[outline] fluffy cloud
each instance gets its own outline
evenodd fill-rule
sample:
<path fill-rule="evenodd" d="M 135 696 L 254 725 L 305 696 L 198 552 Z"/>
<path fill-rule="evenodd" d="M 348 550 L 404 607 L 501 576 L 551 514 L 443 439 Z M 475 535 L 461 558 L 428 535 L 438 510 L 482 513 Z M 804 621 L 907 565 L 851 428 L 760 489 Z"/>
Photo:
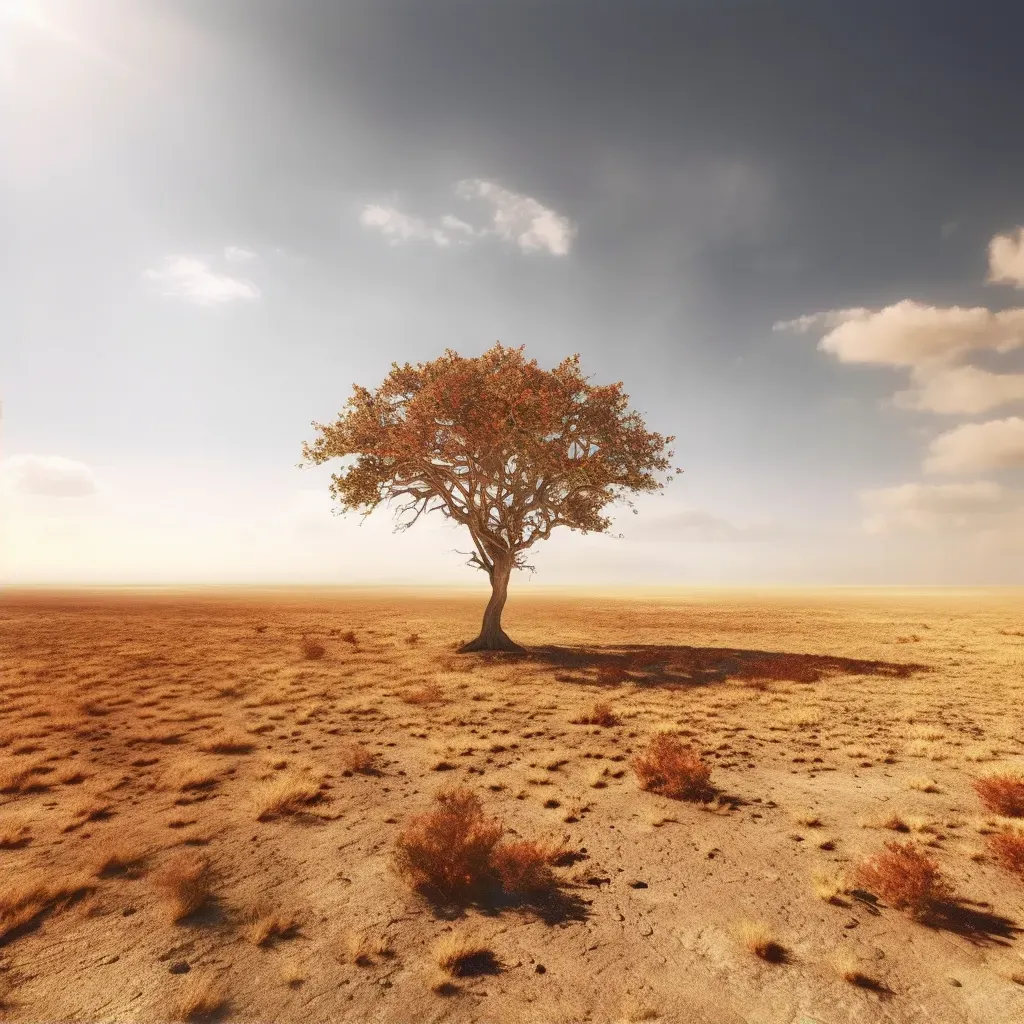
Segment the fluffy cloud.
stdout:
<path fill-rule="evenodd" d="M 820 350 L 834 354 L 843 363 L 877 364 L 898 367 L 932 366 L 956 362 L 972 351 L 991 351 L 1005 353 L 1024 346 L 1024 309 L 1011 309 L 996 313 L 981 307 L 934 307 L 907 299 L 878 310 L 859 308 L 822 312 L 775 324 L 774 330 L 794 329 L 804 331 L 817 327 L 827 330 L 817 346 Z"/>
<path fill-rule="evenodd" d="M 492 182 L 476 179 L 465 179 L 456 185 L 456 195 L 467 200 L 483 200 L 490 208 L 490 224 L 478 227 L 455 215 L 445 214 L 435 222 L 404 212 L 393 205 L 367 204 L 361 212 L 359 219 L 362 226 L 380 231 L 392 245 L 424 240 L 442 248 L 468 243 L 487 236 L 495 236 L 514 244 L 525 253 L 546 251 L 554 255 L 568 254 L 576 229 L 570 221 L 531 197 L 512 192 Z"/>
<path fill-rule="evenodd" d="M 932 441 L 923 469 L 930 473 L 958 473 L 1012 467 L 1024 467 L 1024 418 L 1013 416 L 1004 419 L 975 424 L 964 424 L 940 435 Z"/>
<path fill-rule="evenodd" d="M 969 483 L 939 484 L 910 483 L 894 487 L 862 491 L 858 497 L 867 514 L 862 527 L 867 533 L 879 534 L 904 529 L 930 531 L 977 528 L 1013 511 L 1020 502 L 996 483 L 989 481 L 977 481 Z"/>
<path fill-rule="evenodd" d="M 205 259 L 193 256 L 168 257 L 161 269 L 149 269 L 144 272 L 144 278 L 155 283 L 162 295 L 181 299 L 202 306 L 216 306 L 238 301 L 251 301 L 260 298 L 260 290 L 250 281 L 214 271 Z"/>
<path fill-rule="evenodd" d="M 464 179 L 456 185 L 456 193 L 466 199 L 481 198 L 492 207 L 492 231 L 504 240 L 514 242 L 524 252 L 544 250 L 554 255 L 567 255 L 577 230 L 570 220 L 531 197 L 510 191 L 493 182 L 480 179 Z"/>
<path fill-rule="evenodd" d="M 1016 235 L 997 235 L 990 241 L 988 250 L 989 262 L 989 270 L 987 281 L 991 283 L 1008 283 L 1019 289 L 1024 289 L 1024 226 L 1017 229 Z"/>
<path fill-rule="evenodd" d="M 998 374 L 968 366 L 937 368 L 915 368 L 912 372 L 913 388 L 899 392 L 893 397 L 894 404 L 902 408 L 946 414 L 977 415 L 1011 402 L 1024 401 L 1024 374 Z"/>
<path fill-rule="evenodd" d="M 2 477 L 12 491 L 24 494 L 47 497 L 82 497 L 94 493 L 97 489 L 95 476 L 91 468 L 81 462 L 57 456 L 19 455 L 8 458 L 2 466 Z"/>

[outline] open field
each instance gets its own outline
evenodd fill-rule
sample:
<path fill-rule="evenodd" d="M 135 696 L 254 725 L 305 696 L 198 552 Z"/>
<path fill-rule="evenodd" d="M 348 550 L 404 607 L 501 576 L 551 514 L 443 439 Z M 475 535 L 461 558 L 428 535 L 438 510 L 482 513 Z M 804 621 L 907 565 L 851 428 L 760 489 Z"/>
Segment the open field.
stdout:
<path fill-rule="evenodd" d="M 7 1020 L 152 1021 L 175 1019 L 380 1022 L 757 1022 L 1010 1022 L 1024 1019 L 1024 874 L 999 861 L 991 837 L 1012 836 L 1024 820 L 987 810 L 972 781 L 1024 770 L 1024 591 L 698 591 L 612 598 L 548 593 L 520 584 L 511 595 L 504 626 L 530 656 L 454 655 L 454 647 L 476 634 L 484 597 L 464 592 L 7 592 L 0 610 L 0 991 Z M 469 787 L 506 826 L 506 852 L 537 840 L 549 854 L 537 885 L 459 900 L 419 894 L 392 865 L 397 842 L 442 788 Z M 857 865 L 896 839 L 936 861 L 949 887 L 905 910 L 865 886 Z M 711 769 L 708 792 L 680 799 L 641 789 L 632 760 L 666 729 Z"/>

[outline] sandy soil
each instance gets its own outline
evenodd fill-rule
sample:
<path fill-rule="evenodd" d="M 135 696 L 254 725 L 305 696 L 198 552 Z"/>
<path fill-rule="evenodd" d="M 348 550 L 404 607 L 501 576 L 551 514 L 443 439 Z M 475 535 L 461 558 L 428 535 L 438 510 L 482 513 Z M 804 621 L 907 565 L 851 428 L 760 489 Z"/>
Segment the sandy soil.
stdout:
<path fill-rule="evenodd" d="M 970 787 L 975 776 L 1024 767 L 1024 592 L 702 592 L 610 597 L 545 593 L 533 585 L 513 591 L 504 622 L 511 636 L 532 648 L 529 657 L 456 656 L 453 648 L 475 634 L 484 595 L 434 592 L 202 592 L 167 594 L 7 592 L 0 608 L 0 979 L 7 1018 L 17 1021 L 158 1021 L 201 1010 L 203 987 L 226 1021 L 615 1022 L 1010 1022 L 1024 1019 L 1024 882 L 985 857 L 985 836 L 1000 826 Z M 391 870 L 392 851 L 405 823 L 454 784 L 472 787 L 518 836 L 564 842 L 577 856 L 558 869 L 563 896 L 557 906 L 437 912 Z M 851 867 L 895 837 L 925 843 L 962 895 L 959 913 L 929 925 L 857 891 L 829 902 L 815 894 L 814 873 Z M 668 727 L 705 753 L 721 795 L 707 805 L 642 792 L 629 764 L 657 731 Z M 183 854 L 209 858 L 211 899 L 175 924 L 165 878 Z M 493 951 L 492 971 L 439 984 L 435 946 L 447 936 L 467 937 Z M 761 924 L 786 952 L 782 963 L 761 960 L 743 942 L 743 922 Z M 259 819 L 279 780 L 315 798 Z M 574 725 L 598 700 L 611 704 L 620 725 Z M 259 945 L 251 921 L 276 915 L 283 934 Z M 867 988 L 845 981 L 835 964 L 845 954 L 872 982 Z M 374 757 L 368 772 L 348 771 L 356 744 Z M 318 660 L 303 656 L 303 636 L 326 648 Z"/>

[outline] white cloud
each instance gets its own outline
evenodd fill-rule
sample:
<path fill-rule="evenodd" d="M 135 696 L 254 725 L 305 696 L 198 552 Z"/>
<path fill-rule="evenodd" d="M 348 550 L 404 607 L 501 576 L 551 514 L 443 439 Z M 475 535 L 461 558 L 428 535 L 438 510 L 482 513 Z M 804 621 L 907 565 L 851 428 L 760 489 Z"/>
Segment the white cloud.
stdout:
<path fill-rule="evenodd" d="M 92 494 L 97 490 L 95 475 L 89 466 L 78 461 L 56 456 L 18 455 L 8 458 L 2 465 L 2 476 L 7 487 L 18 493 L 46 497 L 80 497 Z"/>
<path fill-rule="evenodd" d="M 956 361 L 972 351 L 991 351 L 1005 353 L 1024 346 L 1024 309 L 1010 309 L 995 313 L 985 308 L 941 307 L 929 306 L 907 299 L 878 310 L 858 308 L 812 314 L 775 324 L 775 330 L 792 329 L 806 331 L 817 326 L 827 330 L 817 345 L 819 349 L 833 354 L 843 363 L 867 363 L 899 367 L 947 364 Z"/>
<path fill-rule="evenodd" d="M 863 522 L 864 532 L 878 534 L 905 529 L 934 532 L 951 529 L 975 529 L 984 524 L 992 525 L 993 517 L 1003 516 L 1019 505 L 1014 496 L 992 481 L 982 481 L 938 485 L 910 483 L 894 487 L 861 491 L 859 498 L 868 515 Z"/>
<path fill-rule="evenodd" d="M 161 269 L 149 269 L 144 272 L 144 278 L 155 283 L 162 295 L 180 298 L 198 305 L 207 306 L 221 305 L 237 301 L 250 301 L 260 298 L 260 291 L 253 282 L 214 271 L 205 260 L 194 256 L 168 257 Z"/>
<path fill-rule="evenodd" d="M 899 392 L 893 398 L 893 404 L 902 408 L 946 414 L 977 415 L 1011 402 L 1024 401 L 1024 374 L 997 374 L 970 366 L 915 369 L 912 373 L 913 388 Z"/>
<path fill-rule="evenodd" d="M 930 473 L 957 473 L 1000 468 L 1024 467 L 1024 418 L 1013 416 L 1004 419 L 975 424 L 964 424 L 940 435 L 932 441 L 923 469 Z"/>
<path fill-rule="evenodd" d="M 569 220 L 530 197 L 512 192 L 493 183 L 479 179 L 467 179 L 456 184 L 456 193 L 463 199 L 484 199 L 492 208 L 490 225 L 479 228 L 455 215 L 445 214 L 435 223 L 418 216 L 405 213 L 393 205 L 369 204 L 364 207 L 359 218 L 363 226 L 378 230 L 394 245 L 416 241 L 428 241 L 443 248 L 458 244 L 467 244 L 488 234 L 516 244 L 525 253 L 544 250 L 555 255 L 568 254 L 576 230 Z"/>
<path fill-rule="evenodd" d="M 225 259 L 230 262 L 246 262 L 257 258 L 257 254 L 254 252 L 241 247 L 233 246 L 229 246 L 224 249 L 223 254 Z"/>
<path fill-rule="evenodd" d="M 1015 235 L 997 235 L 990 241 L 988 250 L 989 266 L 987 281 L 991 283 L 1008 283 L 1019 289 L 1024 289 L 1024 227 L 1019 227 Z"/>
<path fill-rule="evenodd" d="M 569 251 L 577 229 L 569 219 L 546 207 L 534 198 L 510 191 L 493 182 L 480 179 L 464 179 L 456 185 L 457 194 L 466 199 L 481 198 L 493 206 L 492 220 L 494 233 L 505 240 L 514 242 L 525 252 L 545 250 L 554 255 L 566 255 Z"/>

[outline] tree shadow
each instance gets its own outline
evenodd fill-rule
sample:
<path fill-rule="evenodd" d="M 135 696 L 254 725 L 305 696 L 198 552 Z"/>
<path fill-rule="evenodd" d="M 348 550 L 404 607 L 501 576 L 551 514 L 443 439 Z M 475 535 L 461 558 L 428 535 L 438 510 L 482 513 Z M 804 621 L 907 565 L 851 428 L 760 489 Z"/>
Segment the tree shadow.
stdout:
<path fill-rule="evenodd" d="M 472 909 L 488 917 L 496 917 L 507 911 L 515 911 L 531 913 L 548 925 L 585 921 L 589 916 L 589 903 L 576 894 L 566 882 L 538 892 L 523 894 L 509 893 L 497 887 L 476 893 L 468 893 L 457 896 L 443 894 L 428 887 L 419 888 L 420 895 L 428 902 L 435 917 L 441 920 L 451 921 L 461 919 Z"/>
<path fill-rule="evenodd" d="M 970 905 L 964 900 L 935 903 L 922 923 L 930 927 L 959 935 L 975 945 L 988 945 L 1009 946 L 1017 936 L 1024 933 L 1014 920 Z"/>
<path fill-rule="evenodd" d="M 490 653 L 481 656 L 487 660 L 522 661 L 550 665 L 556 669 L 556 678 L 564 682 L 610 685 L 630 684 L 686 688 L 736 680 L 815 683 L 831 675 L 858 675 L 902 679 L 914 674 L 933 671 L 932 667 L 924 664 L 848 658 L 840 656 L 729 648 L 706 648 L 681 645 L 632 645 L 547 646 L 530 647 L 522 654 Z"/>

